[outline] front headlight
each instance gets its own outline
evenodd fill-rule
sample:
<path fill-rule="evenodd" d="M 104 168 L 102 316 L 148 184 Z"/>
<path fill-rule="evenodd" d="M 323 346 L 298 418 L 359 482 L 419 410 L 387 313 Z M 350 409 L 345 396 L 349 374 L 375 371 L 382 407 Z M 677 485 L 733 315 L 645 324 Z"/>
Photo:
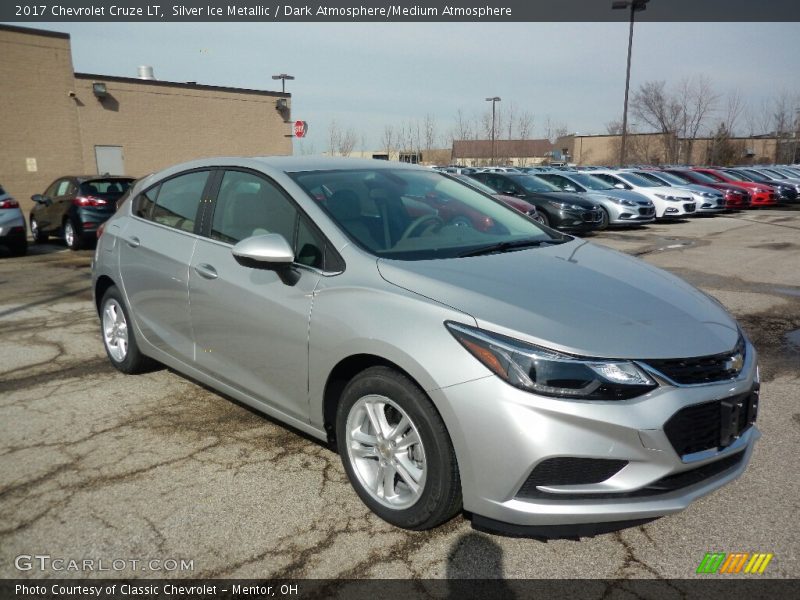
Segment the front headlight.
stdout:
<path fill-rule="evenodd" d="M 610 196 L 606 196 L 606 199 L 610 200 L 615 203 L 625 206 L 629 206 L 633 207 L 638 206 L 636 202 L 627 199 L 623 199 L 615 197 Z"/>
<path fill-rule="evenodd" d="M 702 192 L 701 195 L 706 198 L 712 198 L 717 197 L 717 195 L 713 193 L 709 192 Z"/>
<path fill-rule="evenodd" d="M 672 195 L 671 195 L 656 193 L 655 195 L 659 198 L 669 201 L 676 201 L 681 199 L 677 197 Z"/>
<path fill-rule="evenodd" d="M 575 357 L 484 330 L 453 322 L 445 322 L 446 326 L 450 332 L 476 359 L 510 385 L 540 395 L 570 399 L 599 400 L 622 400 L 637 397 L 657 387 L 656 382 L 634 363 L 630 361 Z"/>

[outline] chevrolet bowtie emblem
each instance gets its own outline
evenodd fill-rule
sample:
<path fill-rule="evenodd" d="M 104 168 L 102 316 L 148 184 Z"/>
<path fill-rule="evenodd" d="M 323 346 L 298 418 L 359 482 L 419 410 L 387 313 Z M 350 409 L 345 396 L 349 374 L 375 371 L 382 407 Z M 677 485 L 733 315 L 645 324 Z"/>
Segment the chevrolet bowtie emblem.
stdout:
<path fill-rule="evenodd" d="M 726 362 L 725 365 L 726 370 L 731 371 L 738 373 L 742 369 L 744 360 L 742 353 L 737 353 L 729 358 Z"/>

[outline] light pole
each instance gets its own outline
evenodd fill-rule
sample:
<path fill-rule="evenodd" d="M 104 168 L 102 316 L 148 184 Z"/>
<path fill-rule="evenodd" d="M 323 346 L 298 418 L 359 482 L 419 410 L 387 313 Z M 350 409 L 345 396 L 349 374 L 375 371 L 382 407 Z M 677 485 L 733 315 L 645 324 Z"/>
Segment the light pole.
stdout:
<path fill-rule="evenodd" d="M 492 102 L 492 139 L 491 162 L 494 166 L 495 158 L 495 110 L 496 102 L 501 101 L 501 97 L 491 97 L 485 99 Z"/>
<path fill-rule="evenodd" d="M 295 78 L 294 76 L 283 73 L 281 74 L 271 76 L 273 80 L 281 80 L 282 82 L 282 93 L 285 93 L 285 81 L 288 80 L 294 80 Z"/>
<path fill-rule="evenodd" d="M 624 167 L 626 152 L 627 130 L 627 119 L 630 77 L 632 46 L 635 12 L 644 11 L 649 0 L 614 0 L 612 3 L 612 9 L 616 10 L 623 9 L 630 9 L 630 24 L 625 89 L 623 117 L 620 156 L 620 167 Z"/>

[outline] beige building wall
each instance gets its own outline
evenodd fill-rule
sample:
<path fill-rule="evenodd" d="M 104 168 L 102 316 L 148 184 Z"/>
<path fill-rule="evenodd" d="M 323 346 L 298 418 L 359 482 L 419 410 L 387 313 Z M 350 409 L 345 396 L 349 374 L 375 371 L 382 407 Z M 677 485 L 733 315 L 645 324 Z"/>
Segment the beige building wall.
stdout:
<path fill-rule="evenodd" d="M 2 27 L 0 31 L 0 145 L 0 184 L 23 205 L 26 215 L 32 203 L 29 198 L 32 194 L 42 192 L 58 174 L 74 173 L 83 170 L 79 131 L 75 104 L 67 93 L 73 88 L 73 70 L 69 38 L 66 34 L 49 33 L 32 35 L 22 28 Z"/>
<path fill-rule="evenodd" d="M 272 93 L 233 91 L 223 88 L 133 80 L 78 74 L 75 79 L 77 113 L 81 131 L 83 171 L 97 173 L 95 145 L 122 146 L 127 175 L 140 176 L 186 160 L 223 155 L 288 155 L 292 151 L 292 124 L 285 121 L 276 108 L 277 98 Z M 101 100 L 95 97 L 91 89 L 94 82 L 105 83 L 109 96 Z"/>
<path fill-rule="evenodd" d="M 30 195 L 42 192 L 55 178 L 69 174 L 91 174 L 97 172 L 95 146 L 121 146 L 125 175 L 139 177 L 182 161 L 218 155 L 288 155 L 292 153 L 291 95 L 284 93 L 88 74 L 74 74 L 68 35 L 0 25 L 0 130 L 3 142 L 0 146 L 0 182 L 21 204 L 26 215 L 32 205 Z M 101 99 L 95 96 L 91 85 L 96 82 L 105 84 L 109 96 Z M 36 171 L 29 171 L 30 158 L 35 159 Z M 286 102 L 286 110 L 277 110 L 278 101 Z"/>

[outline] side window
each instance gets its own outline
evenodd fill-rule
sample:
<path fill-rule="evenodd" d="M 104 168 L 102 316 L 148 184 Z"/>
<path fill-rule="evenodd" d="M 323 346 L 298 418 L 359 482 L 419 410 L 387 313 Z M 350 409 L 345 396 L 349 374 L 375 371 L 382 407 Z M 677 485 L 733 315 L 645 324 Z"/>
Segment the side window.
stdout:
<path fill-rule="evenodd" d="M 569 182 L 561 176 L 548 174 L 543 174 L 539 176 L 544 179 L 548 182 L 556 186 L 563 191 L 571 183 Z"/>
<path fill-rule="evenodd" d="M 604 174 L 592 174 L 595 176 L 601 179 L 605 182 L 613 186 L 620 182 L 616 180 L 616 179 L 608 175 Z"/>
<path fill-rule="evenodd" d="M 55 195 L 57 197 L 61 197 L 66 196 L 69 190 L 70 186 L 70 180 L 64 179 L 59 182 Z"/>
<path fill-rule="evenodd" d="M 273 233 L 279 233 L 291 244 L 293 243 L 297 211 L 291 203 L 274 184 L 254 174 L 240 171 L 226 171 L 221 183 L 214 210 L 211 233 L 212 239 L 234 244 L 248 237 Z"/>
<path fill-rule="evenodd" d="M 161 184 L 151 218 L 154 222 L 188 232 L 193 232 L 195 227 L 195 221 L 205 185 L 209 175 L 209 171 L 198 171 L 179 176 L 168 180 Z"/>
<path fill-rule="evenodd" d="M 47 189 L 44 193 L 44 196 L 50 198 L 55 198 L 61 180 L 52 183 Z"/>
<path fill-rule="evenodd" d="M 295 247 L 296 262 L 304 265 L 321 269 L 324 267 L 324 243 L 318 234 L 309 224 L 306 218 L 301 217 L 298 225 L 297 240 Z"/>
<path fill-rule="evenodd" d="M 134 200 L 132 208 L 132 214 L 145 219 L 150 219 L 153 207 L 155 204 L 160 186 L 158 185 L 139 194 Z"/>

